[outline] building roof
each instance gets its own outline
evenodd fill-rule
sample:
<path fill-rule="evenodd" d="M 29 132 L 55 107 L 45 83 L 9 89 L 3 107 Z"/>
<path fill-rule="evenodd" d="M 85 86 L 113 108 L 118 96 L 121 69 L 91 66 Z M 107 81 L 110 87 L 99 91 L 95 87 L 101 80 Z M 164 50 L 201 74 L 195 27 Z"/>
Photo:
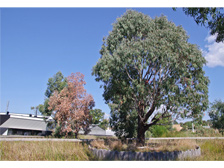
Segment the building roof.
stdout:
<path fill-rule="evenodd" d="M 47 124 L 43 119 L 30 117 L 22 117 L 18 116 L 14 117 L 15 116 L 10 116 L 10 118 L 1 125 L 0 128 L 5 128 L 20 129 L 33 130 L 46 131 L 47 129 Z"/>
<path fill-rule="evenodd" d="M 22 117 L 32 119 L 30 118 L 42 119 L 46 118 L 47 120 L 50 116 L 37 115 L 37 117 L 33 117 L 35 116 L 32 114 L 25 114 L 13 113 L 9 112 L 11 113 L 7 114 L 11 117 Z M 1 112 L 0 115 L 8 115 L 5 113 Z"/>
<path fill-rule="evenodd" d="M 48 131 L 47 127 L 47 123 L 44 120 L 45 117 L 47 122 L 48 121 L 52 120 L 52 117 L 48 116 L 40 116 L 34 117 L 33 115 L 31 116 L 28 114 L 19 114 L 11 113 L 8 115 L 7 115 L 4 113 L 0 113 L 0 117 L 3 116 L 9 116 L 8 118 L 3 121 L 5 122 L 0 122 L 3 124 L 0 124 L 0 128 L 7 128 L 16 129 L 31 130 L 44 131 Z M 90 132 L 89 131 L 88 135 L 97 135 L 99 136 L 114 135 L 114 132 L 110 130 L 105 130 L 99 127 L 98 125 L 93 124 L 89 126 Z M 82 130 L 79 131 L 80 134 L 84 134 L 84 131 Z"/>
<path fill-rule="evenodd" d="M 90 132 L 86 135 L 93 135 L 106 136 L 106 131 L 98 126 L 94 124 L 93 124 L 89 126 Z M 79 131 L 80 134 L 84 134 L 84 131 L 82 130 Z"/>

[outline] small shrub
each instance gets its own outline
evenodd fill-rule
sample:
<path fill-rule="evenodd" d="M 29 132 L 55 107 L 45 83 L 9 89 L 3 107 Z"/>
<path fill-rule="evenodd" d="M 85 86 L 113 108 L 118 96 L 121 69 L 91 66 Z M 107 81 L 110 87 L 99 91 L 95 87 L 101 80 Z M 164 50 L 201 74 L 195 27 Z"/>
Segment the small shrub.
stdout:
<path fill-rule="evenodd" d="M 137 148 L 135 144 L 128 144 L 126 148 L 128 152 L 129 151 L 133 151 L 133 152 L 137 150 Z M 123 146 L 124 146 L 124 145 L 123 144 Z"/>
<path fill-rule="evenodd" d="M 166 127 L 165 126 L 155 125 L 156 126 L 152 126 L 150 129 L 150 133 L 151 132 L 153 137 L 159 137 L 166 136 L 166 134 L 168 131 Z"/>
<path fill-rule="evenodd" d="M 151 138 L 152 136 L 152 134 L 148 129 L 145 134 L 145 138 Z"/>
<path fill-rule="evenodd" d="M 56 126 L 55 131 L 53 133 L 53 137 L 58 138 L 60 138 L 64 136 L 64 134 L 62 134 L 60 130 L 61 130 L 61 126 Z"/>
<path fill-rule="evenodd" d="M 222 136 L 218 131 L 212 128 L 203 128 L 202 126 L 198 126 L 196 129 L 196 132 L 198 136 Z"/>
<path fill-rule="evenodd" d="M 122 142 L 121 144 L 121 140 L 119 140 L 113 141 L 109 140 L 108 143 L 110 149 L 113 150 L 122 151 L 123 147 Z"/>
<path fill-rule="evenodd" d="M 90 145 L 95 148 L 100 149 L 106 149 L 106 147 L 104 143 L 104 140 L 94 140 L 92 141 L 91 141 Z"/>

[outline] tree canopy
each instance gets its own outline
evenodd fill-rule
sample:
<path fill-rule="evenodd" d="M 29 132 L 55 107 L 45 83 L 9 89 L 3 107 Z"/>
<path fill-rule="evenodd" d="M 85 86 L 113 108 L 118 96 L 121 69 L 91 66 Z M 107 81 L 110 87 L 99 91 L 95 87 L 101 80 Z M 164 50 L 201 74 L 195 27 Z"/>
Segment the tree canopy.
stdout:
<path fill-rule="evenodd" d="M 129 107 L 125 108 L 125 106 L 122 106 L 122 107 L 118 109 L 116 104 L 109 104 L 110 110 L 110 125 L 113 129 L 114 132 L 115 130 L 115 135 L 120 138 L 136 138 L 137 136 L 137 131 L 138 123 L 136 119 L 138 116 L 137 111 L 134 109 L 129 109 Z"/>
<path fill-rule="evenodd" d="M 104 111 L 103 113 L 101 109 L 93 109 L 91 110 L 90 111 L 90 115 L 92 118 L 92 124 L 100 124 L 100 121 L 101 123 L 104 118 L 104 113 L 105 115 Z"/>
<path fill-rule="evenodd" d="M 66 86 L 67 82 L 67 80 L 60 71 L 56 73 L 53 77 L 48 79 L 47 88 L 46 93 L 45 91 L 45 95 L 48 99 L 53 93 L 53 92 L 57 90 L 59 92 Z"/>
<path fill-rule="evenodd" d="M 87 133 L 90 122 L 90 117 L 89 113 L 90 109 L 94 106 L 94 101 L 92 96 L 86 93 L 86 91 L 84 88 L 85 83 L 84 79 L 84 75 L 80 73 L 72 73 L 71 75 L 67 77 L 67 86 L 62 89 L 60 93 L 57 90 L 53 92 L 53 93 L 49 100 L 49 110 L 53 110 L 54 115 L 54 119 L 57 121 L 57 125 L 60 126 L 60 132 L 62 133 L 66 133 L 67 136 L 69 132 L 73 132 L 77 138 L 78 133 L 80 129 L 83 129 Z"/>
<path fill-rule="evenodd" d="M 91 124 L 95 124 L 100 125 L 98 126 L 105 130 L 109 126 L 109 122 L 106 118 L 105 120 L 104 117 L 105 113 L 101 111 L 103 110 L 100 109 L 92 109 L 91 111 L 90 109 L 90 113 L 91 119 L 92 119 Z"/>
<path fill-rule="evenodd" d="M 97 81 L 102 81 L 104 90 L 103 96 L 106 102 L 112 104 L 119 115 L 124 115 L 126 119 L 130 116 L 128 111 L 132 112 L 136 111 L 137 115 L 136 119 L 138 123 L 137 133 L 138 145 L 144 145 L 144 136 L 145 132 L 150 126 L 154 125 L 160 120 L 165 117 L 171 117 L 175 118 L 181 114 L 181 117 L 191 117 L 196 118 L 202 115 L 202 111 L 206 110 L 208 105 L 208 85 L 209 81 L 202 68 L 206 61 L 197 45 L 188 43 L 188 37 L 185 31 L 181 26 L 177 26 L 173 23 L 168 21 L 165 16 L 157 17 L 153 19 L 146 15 L 129 9 L 125 14 L 116 20 L 111 31 L 108 36 L 103 39 L 104 42 L 100 51 L 101 57 L 93 68 L 93 75 L 95 75 Z M 161 108 L 160 112 L 156 111 Z M 119 121 L 117 124 L 121 124 Z"/>
<path fill-rule="evenodd" d="M 224 102 L 221 101 L 221 100 L 217 100 L 213 102 L 211 108 L 209 110 L 209 116 L 210 116 L 213 127 L 219 129 L 224 129 Z"/>
<path fill-rule="evenodd" d="M 40 104 L 38 107 L 39 110 L 43 115 L 50 116 L 52 112 L 53 111 L 48 109 L 49 105 L 48 106 L 50 96 L 52 95 L 54 91 L 56 91 L 60 92 L 67 84 L 67 80 L 60 71 L 58 72 L 52 77 L 48 79 L 47 88 L 45 92 L 45 96 L 46 96 L 44 103 L 45 104 Z"/>
<path fill-rule="evenodd" d="M 189 16 L 193 17 L 196 23 L 199 24 L 200 24 L 210 29 L 211 36 L 212 35 L 217 35 L 216 40 L 216 42 L 224 42 L 224 15 L 223 8 L 219 8 L 213 7 L 215 8 L 183 8 L 184 13 Z M 174 9 L 175 11 L 175 8 Z"/>
<path fill-rule="evenodd" d="M 104 119 L 100 122 L 99 127 L 100 127 L 105 130 L 108 128 L 109 124 L 109 120 L 108 119 Z"/>

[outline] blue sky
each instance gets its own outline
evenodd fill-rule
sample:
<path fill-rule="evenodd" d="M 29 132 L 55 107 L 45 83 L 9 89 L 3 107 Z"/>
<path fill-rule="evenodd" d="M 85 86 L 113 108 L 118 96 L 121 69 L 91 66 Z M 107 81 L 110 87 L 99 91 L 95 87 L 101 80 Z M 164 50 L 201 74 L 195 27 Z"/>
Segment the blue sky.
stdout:
<path fill-rule="evenodd" d="M 38 105 L 43 103 L 45 98 L 44 93 L 47 87 L 48 78 L 60 71 L 66 76 L 70 75 L 73 72 L 82 72 L 85 76 L 86 86 L 87 92 L 93 95 L 96 104 L 95 108 L 99 108 L 108 114 L 110 112 L 102 97 L 103 89 L 100 89 L 100 83 L 96 82 L 94 76 L 91 76 L 91 70 L 100 57 L 99 51 L 101 47 L 103 37 L 108 35 L 108 32 L 112 30 L 112 23 L 126 11 L 126 8 L 3 8 L 1 11 L 1 105 L 1 112 L 5 112 L 8 100 L 9 102 L 9 111 L 17 113 L 34 113 L 29 107 Z M 220 99 L 224 101 L 224 46 L 223 42 L 218 44 L 214 42 L 214 37 L 209 35 L 209 30 L 204 27 L 197 25 L 192 18 L 185 15 L 180 8 L 175 12 L 170 8 L 131 8 L 148 15 L 153 18 L 162 14 L 168 17 L 168 20 L 172 21 L 177 25 L 181 25 L 186 31 L 189 36 L 189 42 L 198 45 L 202 51 L 208 62 L 204 69 L 211 82 L 209 86 L 209 99 L 211 103 L 216 99 Z M 206 113 L 205 119 L 209 119 Z"/>

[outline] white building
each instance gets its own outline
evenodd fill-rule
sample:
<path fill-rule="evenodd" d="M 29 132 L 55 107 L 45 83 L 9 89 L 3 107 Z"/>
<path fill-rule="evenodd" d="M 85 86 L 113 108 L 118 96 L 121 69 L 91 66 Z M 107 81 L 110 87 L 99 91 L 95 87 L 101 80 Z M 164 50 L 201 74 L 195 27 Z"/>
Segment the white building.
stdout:
<path fill-rule="evenodd" d="M 50 135 L 51 133 L 47 126 L 47 122 L 45 122 L 44 117 L 47 121 L 48 117 L 39 116 L 35 116 L 31 114 L 22 114 L 10 113 L 4 114 L 6 113 L 0 113 L 0 135 L 40 135 L 44 136 L 45 135 Z"/>
<path fill-rule="evenodd" d="M 30 114 L 28 114 L 4 113 L 0 113 L 0 135 L 36 135 L 40 136 L 51 135 L 52 131 L 47 127 L 47 122 L 52 120 L 52 117 L 48 116 L 38 116 L 40 115 L 35 116 Z M 113 131 L 110 129 L 105 130 L 94 124 L 91 124 L 89 128 L 90 130 L 88 134 L 88 135 L 103 136 L 115 136 Z M 80 130 L 78 134 L 84 134 L 84 131 Z"/>

